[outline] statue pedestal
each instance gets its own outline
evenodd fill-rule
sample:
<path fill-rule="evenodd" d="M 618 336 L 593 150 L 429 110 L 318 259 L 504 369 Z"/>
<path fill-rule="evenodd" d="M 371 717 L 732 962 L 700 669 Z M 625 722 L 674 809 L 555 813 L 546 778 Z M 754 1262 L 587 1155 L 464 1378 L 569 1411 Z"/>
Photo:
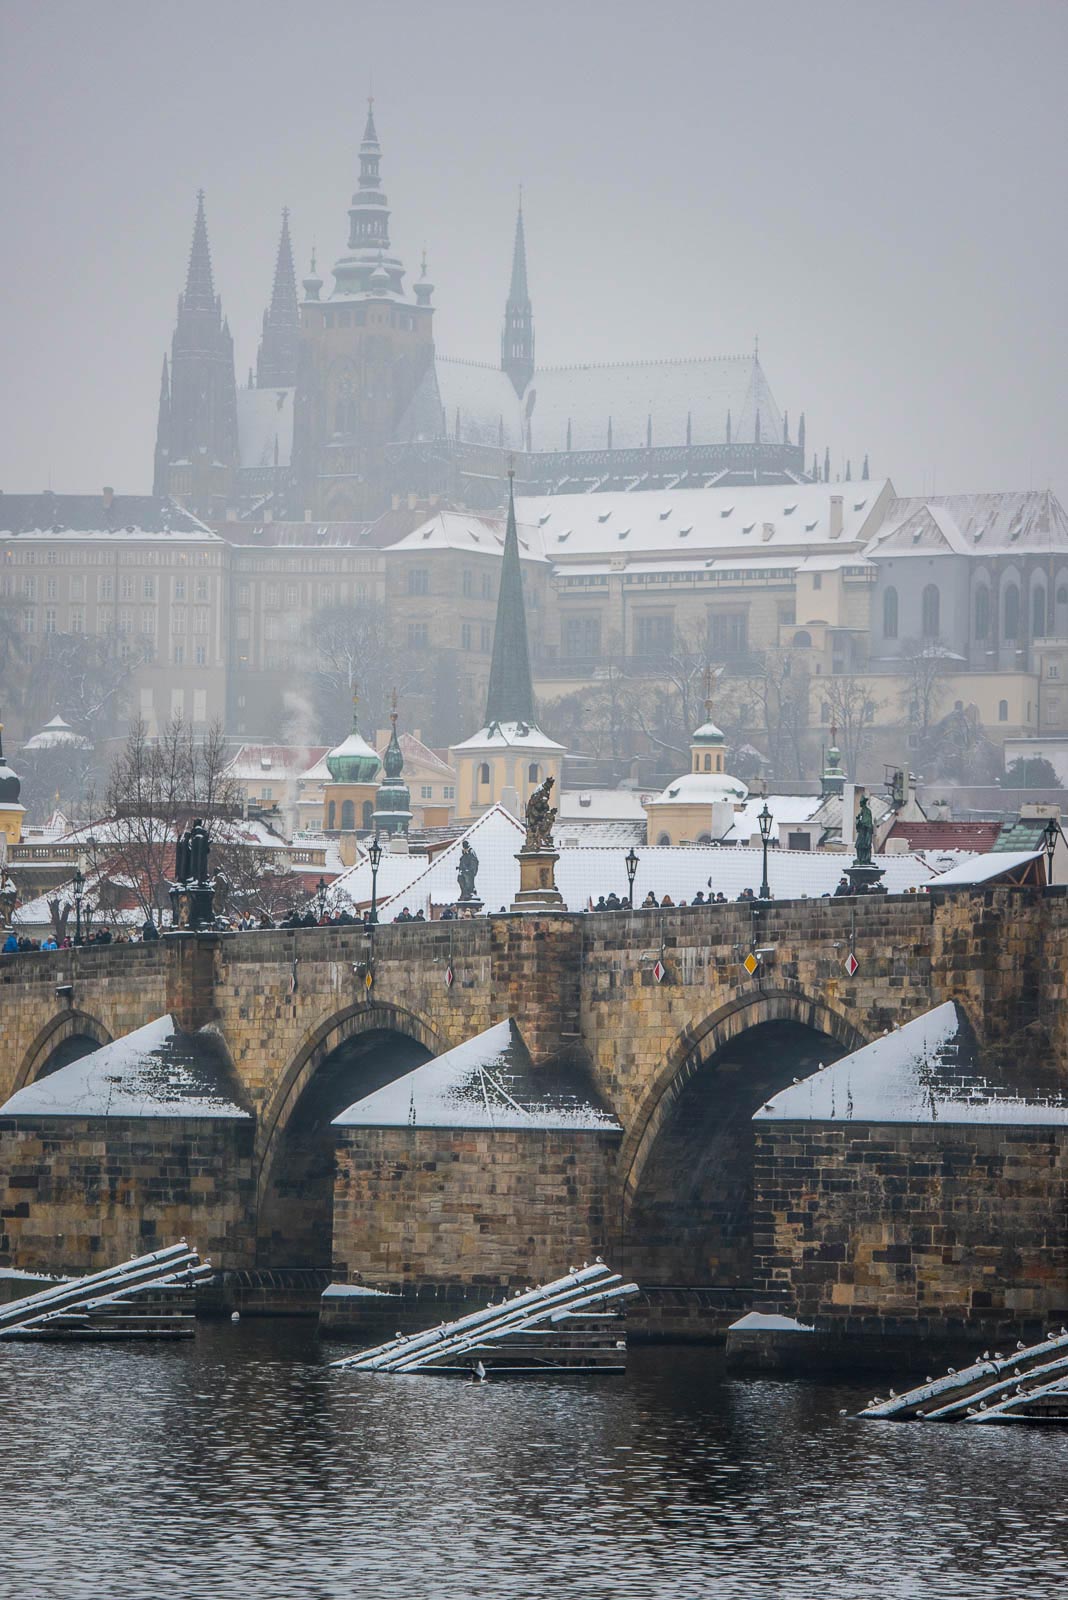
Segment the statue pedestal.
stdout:
<path fill-rule="evenodd" d="M 454 904 L 453 909 L 459 914 L 466 912 L 476 915 L 482 911 L 484 902 L 478 896 L 465 897 L 461 896 Z"/>
<path fill-rule="evenodd" d="M 555 865 L 558 859 L 558 852 L 551 848 L 518 851 L 516 858 L 520 865 L 520 888 L 511 908 L 512 912 L 565 910 L 566 906 L 562 896 L 555 884 Z"/>
<path fill-rule="evenodd" d="M 884 869 L 878 867 L 871 863 L 860 863 L 854 862 L 845 870 L 848 877 L 852 894 L 863 894 L 878 888 L 884 875 Z"/>
<path fill-rule="evenodd" d="M 190 931 L 213 928 L 215 920 L 214 903 L 214 883 L 210 881 L 203 883 L 190 883 L 172 884 L 169 892 L 172 908 L 172 928 Z"/>

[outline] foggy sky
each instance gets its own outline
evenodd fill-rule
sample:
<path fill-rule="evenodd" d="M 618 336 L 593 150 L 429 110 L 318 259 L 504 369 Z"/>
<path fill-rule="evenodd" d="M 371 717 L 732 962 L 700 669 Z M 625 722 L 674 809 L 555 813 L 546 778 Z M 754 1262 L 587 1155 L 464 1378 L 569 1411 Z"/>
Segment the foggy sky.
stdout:
<path fill-rule="evenodd" d="M 289 204 L 299 279 L 315 239 L 323 277 L 344 246 L 370 77 L 395 242 L 413 280 L 426 243 L 439 353 L 497 363 L 518 182 L 522 183 L 539 364 L 743 353 L 756 336 L 779 407 L 806 415 L 809 454 L 830 444 L 834 470 L 870 451 L 873 475 L 889 474 L 901 494 L 1052 486 L 1068 502 L 1068 444 L 1064 69 L 1068 54 L 1068 7 L 1056 0 L 885 0 L 879 4 L 601 0 L 408 0 L 404 5 L 263 0 L 2 1 L 5 83 L 0 324 L 0 489 L 148 492 L 160 372 L 185 271 L 197 188 L 204 186 L 216 285 L 234 333 L 239 384 L 255 359 L 259 320 L 269 297 L 281 207 Z"/>

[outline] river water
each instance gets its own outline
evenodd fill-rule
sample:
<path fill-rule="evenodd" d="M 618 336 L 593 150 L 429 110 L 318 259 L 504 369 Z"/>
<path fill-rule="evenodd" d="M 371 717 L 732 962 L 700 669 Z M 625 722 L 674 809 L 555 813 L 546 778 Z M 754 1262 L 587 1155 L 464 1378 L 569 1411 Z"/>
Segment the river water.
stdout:
<path fill-rule="evenodd" d="M 937 1596 L 939 1600 L 1044 1600 L 1068 1581 L 1068 1431 L 859 1423 L 839 1413 L 871 1395 L 871 1387 L 726 1377 L 717 1350 L 636 1347 L 626 1377 L 495 1383 L 380 1377 L 331 1371 L 310 1322 L 201 1323 L 196 1340 L 169 1346 L 8 1345 L 0 1348 L 0 1428 L 4 1446 L 0 1595 L 34 1600 L 264 1597 L 268 1600 L 578 1597 L 743 1600 Z"/>

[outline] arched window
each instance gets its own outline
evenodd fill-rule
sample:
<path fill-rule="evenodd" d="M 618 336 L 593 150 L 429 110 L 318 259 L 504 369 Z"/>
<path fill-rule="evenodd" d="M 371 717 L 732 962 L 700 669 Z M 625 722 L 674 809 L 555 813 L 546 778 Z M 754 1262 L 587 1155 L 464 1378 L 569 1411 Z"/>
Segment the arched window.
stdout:
<path fill-rule="evenodd" d="M 801 630 L 794 634 L 793 644 L 794 648 L 803 649 L 809 649 L 812 645 L 812 641 L 810 633 L 806 630 Z"/>
<path fill-rule="evenodd" d="M 1014 583 L 1010 583 L 1005 587 L 1003 606 L 1003 636 L 1009 640 L 1014 640 L 1019 636 L 1020 612 L 1020 598 L 1018 586 Z"/>
<path fill-rule="evenodd" d="M 1061 585 L 1056 592 L 1056 600 L 1057 604 L 1064 605 L 1068 604 L 1068 587 Z"/>
<path fill-rule="evenodd" d="M 704 768 L 705 772 L 711 772 L 712 768 L 712 761 L 710 753 L 706 753 L 704 757 Z"/>
<path fill-rule="evenodd" d="M 891 586 L 884 591 L 883 600 L 883 636 L 888 639 L 896 639 L 898 635 L 898 596 L 896 588 Z"/>
<path fill-rule="evenodd" d="M 540 782 L 540 770 L 537 763 L 530 763 L 528 767 L 528 782 L 536 784 Z"/>
<path fill-rule="evenodd" d="M 672 845 L 669 835 L 666 833 L 661 833 L 657 840 L 657 845 L 660 847 Z"/>
<path fill-rule="evenodd" d="M 355 812 L 354 803 L 351 799 L 343 801 L 341 809 L 341 829 L 352 831 L 355 827 Z"/>
<path fill-rule="evenodd" d="M 1033 637 L 1043 637 L 1046 632 L 1046 598 L 1044 585 L 1040 584 L 1032 590 L 1032 625 L 1031 629 Z"/>
<path fill-rule="evenodd" d="M 336 827 L 335 818 L 336 814 L 335 803 L 332 799 L 328 804 L 327 821 L 327 829 L 332 830 Z"/>
<path fill-rule="evenodd" d="M 927 584 L 923 590 L 921 606 L 922 612 L 921 622 L 923 638 L 933 639 L 938 637 L 940 629 L 940 595 L 938 587 L 933 584 Z"/>
<path fill-rule="evenodd" d="M 489 784 L 490 780 L 490 769 L 488 763 L 483 762 L 479 768 L 479 784 Z"/>
<path fill-rule="evenodd" d="M 362 827 L 369 830 L 373 825 L 374 809 L 373 802 L 369 800 L 362 803 Z"/>
<path fill-rule="evenodd" d="M 999 701 L 998 712 L 998 720 L 1001 722 L 1008 722 L 1008 704 L 1007 700 L 1003 699 Z"/>
<path fill-rule="evenodd" d="M 977 640 L 985 640 L 989 633 L 990 609 L 989 589 L 984 585 L 976 589 L 974 605 L 974 635 Z"/>

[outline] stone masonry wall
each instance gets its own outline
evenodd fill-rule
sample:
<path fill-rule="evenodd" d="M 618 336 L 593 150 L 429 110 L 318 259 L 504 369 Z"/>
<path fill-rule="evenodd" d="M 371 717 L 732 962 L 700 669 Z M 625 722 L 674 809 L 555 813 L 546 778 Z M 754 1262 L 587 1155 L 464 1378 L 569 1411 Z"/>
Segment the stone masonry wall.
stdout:
<path fill-rule="evenodd" d="M 374 1286 L 451 1282 L 517 1287 L 550 1278 L 605 1251 L 614 1191 L 612 1173 L 618 1137 L 591 1133 L 569 1134 L 539 1131 L 377 1128 L 344 1130 L 339 1143 L 334 1212 L 334 1271 L 339 1282 L 361 1277 Z"/>
<path fill-rule="evenodd" d="M 254 1187 L 251 1163 L 253 1135 L 252 1124 L 197 1119 L 19 1119 L 0 1119 L 0 1264 L 32 1271 L 87 1273 L 186 1238 L 219 1268 L 251 1266 L 254 1262 Z"/>
<path fill-rule="evenodd" d="M 1068 1314 L 1068 1129 L 1000 1125 L 783 1124 L 757 1124 L 755 1230 L 758 1284 L 768 1305 L 783 1310 L 783 1292 L 800 1321 L 851 1335 L 968 1331 L 992 1338 L 1034 1332 Z"/>

